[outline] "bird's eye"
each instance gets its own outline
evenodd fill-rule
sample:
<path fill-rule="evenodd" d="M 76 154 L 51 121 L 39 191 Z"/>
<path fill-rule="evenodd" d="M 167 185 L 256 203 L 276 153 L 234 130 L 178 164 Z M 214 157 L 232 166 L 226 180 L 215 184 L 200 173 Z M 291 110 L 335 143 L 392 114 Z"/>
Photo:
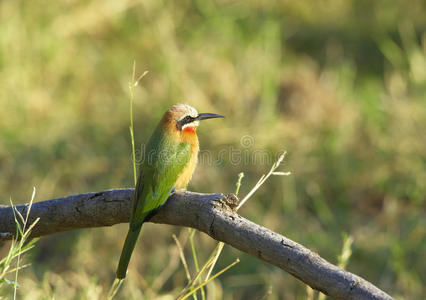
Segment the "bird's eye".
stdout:
<path fill-rule="evenodd" d="M 194 121 L 195 118 L 192 117 L 188 115 L 184 117 L 179 121 L 177 122 L 177 126 L 179 130 L 182 130 L 182 127 L 186 124 L 188 124 Z"/>

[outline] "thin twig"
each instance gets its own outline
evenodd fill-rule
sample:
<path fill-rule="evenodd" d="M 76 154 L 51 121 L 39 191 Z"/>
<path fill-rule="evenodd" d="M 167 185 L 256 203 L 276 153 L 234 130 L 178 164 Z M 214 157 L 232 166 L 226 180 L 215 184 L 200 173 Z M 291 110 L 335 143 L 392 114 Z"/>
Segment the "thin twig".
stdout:
<path fill-rule="evenodd" d="M 266 175 L 262 175 L 258 182 L 256 184 L 248 194 L 242 199 L 237 207 L 237 210 L 242 207 L 247 200 L 256 192 L 271 175 L 284 175 L 286 176 L 291 174 L 291 172 L 274 172 L 280 165 L 284 158 L 285 158 L 286 152 L 284 152 L 273 165 L 270 170 Z"/>
<path fill-rule="evenodd" d="M 190 292 L 189 292 L 183 296 L 177 298 L 178 300 L 182 300 L 185 299 L 196 291 L 204 286 L 212 280 L 219 276 L 223 273 L 225 272 L 236 264 L 240 262 L 241 261 L 237 258 L 234 262 L 217 273 L 209 279 L 205 281 Z"/>
<path fill-rule="evenodd" d="M 180 255 L 181 260 L 185 270 L 186 275 L 188 282 L 188 283 L 192 281 L 188 266 L 186 261 L 182 246 L 181 247 L 180 243 L 175 234 L 172 235 L 172 236 L 175 241 L 176 244 Z"/>

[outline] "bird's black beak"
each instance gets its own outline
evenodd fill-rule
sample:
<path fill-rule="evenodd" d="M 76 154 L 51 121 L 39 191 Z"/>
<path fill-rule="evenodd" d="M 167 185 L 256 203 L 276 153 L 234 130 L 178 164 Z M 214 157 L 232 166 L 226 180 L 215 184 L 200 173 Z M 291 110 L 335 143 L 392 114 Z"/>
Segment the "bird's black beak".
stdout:
<path fill-rule="evenodd" d="M 216 118 L 225 118 L 225 116 L 217 114 L 209 113 L 202 113 L 198 115 L 195 120 L 202 120 Z"/>

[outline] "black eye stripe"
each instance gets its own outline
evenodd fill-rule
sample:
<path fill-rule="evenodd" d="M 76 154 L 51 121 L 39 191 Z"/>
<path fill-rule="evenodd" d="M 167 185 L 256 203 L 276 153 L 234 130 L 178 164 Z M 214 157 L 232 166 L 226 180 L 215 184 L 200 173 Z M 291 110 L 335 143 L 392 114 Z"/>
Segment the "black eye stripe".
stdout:
<path fill-rule="evenodd" d="M 183 126 L 186 124 L 193 122 L 196 118 L 192 117 L 188 115 L 189 116 L 186 116 L 182 119 L 177 122 L 177 128 L 180 130 L 182 130 Z"/>

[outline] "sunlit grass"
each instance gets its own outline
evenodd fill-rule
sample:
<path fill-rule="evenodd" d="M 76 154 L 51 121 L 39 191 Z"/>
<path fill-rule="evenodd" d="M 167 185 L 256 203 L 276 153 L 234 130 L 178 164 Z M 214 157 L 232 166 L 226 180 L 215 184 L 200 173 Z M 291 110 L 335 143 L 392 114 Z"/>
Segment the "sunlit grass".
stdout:
<path fill-rule="evenodd" d="M 143 72 L 136 80 L 136 62 L 134 61 L 133 65 L 131 81 L 129 83 L 130 101 L 129 105 L 130 109 L 130 125 L 129 127 L 131 140 L 132 150 L 132 163 L 133 171 L 134 185 L 136 188 L 138 177 L 137 178 L 136 156 L 134 134 L 133 108 L 134 96 L 134 88 L 138 85 L 140 80 L 149 72 L 147 71 Z M 108 299 L 113 299 L 118 291 L 123 281 L 123 279 L 116 278 L 113 282 L 110 288 L 108 295 Z"/>
<path fill-rule="evenodd" d="M 24 216 L 17 210 L 11 200 L 10 203 L 14 214 L 14 218 L 17 230 L 15 235 L 12 240 L 8 253 L 5 257 L 0 260 L 0 289 L 4 282 L 13 288 L 13 299 L 17 299 L 17 290 L 19 286 L 18 281 L 18 274 L 20 270 L 28 266 L 28 264 L 24 265 L 21 265 L 21 256 L 33 248 L 37 240 L 36 238 L 29 239 L 32 230 L 39 220 L 38 217 L 33 223 L 29 224 L 28 220 L 35 195 L 35 187 L 28 205 L 26 215 Z M 8 273 L 14 273 L 14 279 L 13 281 L 6 278 Z M 14 261 L 16 262 L 15 266 L 11 265 Z"/>
<path fill-rule="evenodd" d="M 138 78 L 134 77 L 136 76 L 136 62 L 134 61 L 131 81 L 129 82 L 130 100 L 130 124 L 129 128 L 131 137 L 132 151 L 132 162 L 134 182 L 134 186 L 136 186 L 138 177 L 137 176 L 136 157 L 135 152 L 136 154 L 135 148 L 134 129 L 133 110 L 134 94 L 134 90 L 135 88 L 143 77 L 148 74 L 148 71 L 143 72 Z"/>

